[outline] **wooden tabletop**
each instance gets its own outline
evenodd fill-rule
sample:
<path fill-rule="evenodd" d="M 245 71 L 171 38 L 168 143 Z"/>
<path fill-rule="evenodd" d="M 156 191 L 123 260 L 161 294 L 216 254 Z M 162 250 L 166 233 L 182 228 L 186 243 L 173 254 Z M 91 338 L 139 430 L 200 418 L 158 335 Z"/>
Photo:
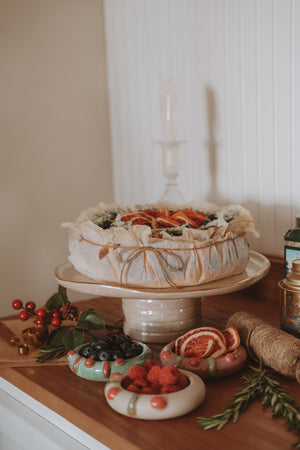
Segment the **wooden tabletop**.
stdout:
<path fill-rule="evenodd" d="M 300 439 L 292 431 L 288 431 L 282 419 L 272 418 L 270 409 L 264 409 L 259 401 L 252 403 L 236 424 L 229 424 L 220 431 L 213 430 L 204 431 L 197 428 L 196 420 L 198 416 L 208 416 L 221 412 L 239 389 L 242 383 L 241 377 L 251 372 L 248 366 L 236 375 L 226 378 L 206 382 L 207 393 L 204 403 L 195 410 L 185 416 L 175 419 L 159 421 L 146 421 L 122 416 L 108 406 L 104 396 L 104 383 L 85 380 L 73 374 L 67 366 L 57 366 L 49 367 L 40 366 L 23 368 L 0 368 L 1 376 L 93 437 L 112 449 L 142 449 L 146 450 L 161 449 L 178 449 L 243 450 L 280 450 L 289 449 L 294 442 Z M 283 278 L 283 262 L 272 258 L 272 265 L 269 274 L 254 286 L 238 293 L 202 299 L 202 325 L 211 325 L 222 329 L 231 314 L 239 310 L 248 311 L 278 326 L 279 322 L 279 293 L 277 285 L 278 281 Z M 103 317 L 107 324 L 113 325 L 122 318 L 121 299 L 102 297 L 83 302 L 81 306 L 95 308 Z M 300 387 L 297 382 L 278 376 L 279 381 L 300 404 Z M 151 345 L 154 354 L 157 358 L 162 345 Z"/>

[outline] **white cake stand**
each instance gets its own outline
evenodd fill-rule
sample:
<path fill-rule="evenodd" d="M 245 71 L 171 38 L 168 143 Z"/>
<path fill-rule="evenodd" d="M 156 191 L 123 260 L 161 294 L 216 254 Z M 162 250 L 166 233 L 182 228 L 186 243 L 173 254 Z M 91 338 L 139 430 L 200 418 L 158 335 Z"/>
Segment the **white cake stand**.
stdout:
<path fill-rule="evenodd" d="M 247 288 L 261 279 L 266 275 L 270 267 L 270 261 L 264 256 L 254 251 L 250 251 L 248 264 L 245 271 L 241 274 L 201 285 L 178 288 L 152 289 L 128 288 L 115 284 L 102 284 L 77 272 L 71 263 L 66 262 L 55 269 L 55 276 L 58 283 L 66 288 L 82 293 L 102 296 L 121 297 L 124 316 L 124 333 L 139 341 L 149 343 L 168 343 L 188 331 L 201 325 L 201 298 L 216 295 L 226 294 Z"/>

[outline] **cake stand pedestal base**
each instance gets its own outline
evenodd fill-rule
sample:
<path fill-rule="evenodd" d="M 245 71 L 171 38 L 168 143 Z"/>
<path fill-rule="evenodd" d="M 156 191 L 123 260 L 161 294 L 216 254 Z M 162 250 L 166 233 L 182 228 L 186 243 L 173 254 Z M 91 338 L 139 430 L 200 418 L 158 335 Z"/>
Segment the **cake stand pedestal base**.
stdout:
<path fill-rule="evenodd" d="M 124 316 L 124 323 L 123 327 L 124 333 L 129 335 L 133 339 L 146 343 L 168 343 L 187 332 L 201 325 L 201 298 L 163 299 L 165 300 L 151 299 L 142 299 L 122 298 L 122 305 Z"/>

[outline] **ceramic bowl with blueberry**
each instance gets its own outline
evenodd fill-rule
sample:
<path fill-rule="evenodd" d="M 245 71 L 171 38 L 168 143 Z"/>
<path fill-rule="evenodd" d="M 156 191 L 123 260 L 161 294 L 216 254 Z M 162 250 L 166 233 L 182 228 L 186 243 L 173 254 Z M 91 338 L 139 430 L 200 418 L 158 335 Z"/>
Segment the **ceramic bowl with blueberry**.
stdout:
<path fill-rule="evenodd" d="M 140 342 L 135 341 L 126 335 L 120 336 L 116 334 L 104 336 L 99 338 L 95 338 L 91 341 L 80 346 L 68 352 L 67 357 L 68 365 L 72 372 L 82 378 L 94 381 L 108 381 L 112 375 L 116 376 L 127 372 L 132 365 L 143 365 L 146 360 L 152 357 L 152 352 L 148 346 Z"/>

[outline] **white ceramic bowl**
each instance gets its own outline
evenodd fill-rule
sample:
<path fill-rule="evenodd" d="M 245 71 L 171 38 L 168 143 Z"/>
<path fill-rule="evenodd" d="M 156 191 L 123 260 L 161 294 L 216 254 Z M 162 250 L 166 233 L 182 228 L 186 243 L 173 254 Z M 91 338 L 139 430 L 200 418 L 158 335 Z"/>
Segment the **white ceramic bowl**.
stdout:
<path fill-rule="evenodd" d="M 127 377 L 127 374 L 120 375 L 105 385 L 105 396 L 108 403 L 114 410 L 123 415 L 133 418 L 151 420 L 157 420 L 168 419 L 181 416 L 190 412 L 200 405 L 204 400 L 206 392 L 205 386 L 201 378 L 196 374 L 184 370 L 180 370 L 189 380 L 189 385 L 185 388 L 177 392 L 165 394 L 138 394 L 128 391 L 122 387 L 122 380 Z"/>

